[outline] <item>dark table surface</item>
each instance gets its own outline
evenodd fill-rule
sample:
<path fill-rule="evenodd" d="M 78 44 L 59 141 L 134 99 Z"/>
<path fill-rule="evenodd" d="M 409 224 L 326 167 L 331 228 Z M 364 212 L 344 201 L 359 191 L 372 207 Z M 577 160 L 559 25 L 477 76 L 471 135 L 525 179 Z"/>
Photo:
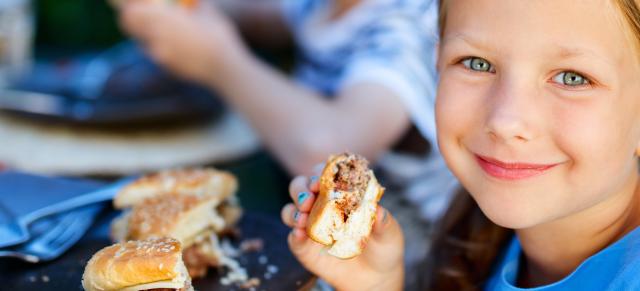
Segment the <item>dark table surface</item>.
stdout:
<path fill-rule="evenodd" d="M 234 173 L 240 181 L 240 188 L 238 195 L 245 210 L 245 214 L 239 224 L 241 237 L 231 243 L 236 247 L 241 240 L 259 238 L 263 240 L 265 246 L 261 251 L 244 253 L 238 260 L 246 268 L 250 277 L 260 278 L 261 284 L 254 290 L 294 290 L 306 288 L 314 281 L 313 276 L 300 266 L 288 249 L 286 239 L 289 229 L 280 222 L 278 213 L 280 208 L 287 200 L 287 184 L 289 179 L 273 160 L 263 152 L 239 161 L 218 167 Z M 61 257 L 51 262 L 33 265 L 13 259 L 0 259 L 0 290 L 81 290 L 81 277 L 86 263 L 93 254 L 100 249 L 111 244 L 108 237 L 109 223 L 119 213 L 108 206 L 97 219 L 90 231 L 70 250 Z M 220 275 L 225 275 L 217 270 L 211 270 L 207 277 L 194 281 L 196 290 L 239 290 L 238 286 L 222 286 L 219 282 Z"/>
<path fill-rule="evenodd" d="M 109 208 L 102 213 L 90 232 L 70 250 L 60 258 L 51 262 L 39 264 L 24 263 L 14 259 L 0 259 L 0 290 L 82 290 L 81 279 L 84 268 L 87 262 L 93 254 L 102 248 L 111 244 L 108 237 L 108 227 L 111 220 L 117 213 Z M 261 285 L 254 290 L 297 290 L 308 284 L 313 278 L 306 270 L 299 265 L 288 249 L 286 241 L 288 230 L 272 215 L 254 212 L 245 214 L 240 223 L 242 239 L 252 239 L 259 238 L 263 240 L 265 246 L 261 251 L 245 253 L 238 259 L 241 265 L 247 268 L 250 277 L 260 278 Z M 219 281 L 225 271 L 211 270 L 205 278 L 194 281 L 195 289 L 203 291 L 212 290 L 241 290 L 236 286 L 223 286 Z M 277 272 L 268 272 L 268 268 L 273 270 Z M 238 240 L 232 243 L 237 246 Z"/>

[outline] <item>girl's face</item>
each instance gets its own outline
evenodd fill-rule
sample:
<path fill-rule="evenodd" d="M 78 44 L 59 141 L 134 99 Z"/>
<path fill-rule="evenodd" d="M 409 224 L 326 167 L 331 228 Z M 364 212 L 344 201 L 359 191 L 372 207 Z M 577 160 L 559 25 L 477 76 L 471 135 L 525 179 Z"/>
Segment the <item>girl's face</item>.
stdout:
<path fill-rule="evenodd" d="M 469 191 L 487 216 L 499 225 L 511 228 L 526 228 L 572 215 L 616 198 L 618 194 L 633 191 L 637 177 L 637 163 L 635 153 L 640 141 L 640 74 L 634 41 L 627 32 L 630 31 L 613 1 L 591 0 L 547 0 L 525 1 L 499 0 L 453 0 L 449 2 L 445 30 L 441 41 L 439 62 L 440 80 L 436 110 L 440 148 L 451 169 Z"/>

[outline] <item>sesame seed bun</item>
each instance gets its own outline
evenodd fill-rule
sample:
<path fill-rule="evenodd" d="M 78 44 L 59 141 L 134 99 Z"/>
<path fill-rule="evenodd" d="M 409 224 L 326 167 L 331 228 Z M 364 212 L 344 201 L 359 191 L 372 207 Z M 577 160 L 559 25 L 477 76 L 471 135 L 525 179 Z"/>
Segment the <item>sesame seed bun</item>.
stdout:
<path fill-rule="evenodd" d="M 82 281 L 83 288 L 88 291 L 131 290 L 143 290 L 161 288 L 170 288 L 182 290 L 193 290 L 189 276 L 182 260 L 182 250 L 181 245 L 177 240 L 169 238 L 154 238 L 142 241 L 131 241 L 124 243 L 119 243 L 105 248 L 99 251 L 90 259 L 85 268 Z"/>
<path fill-rule="evenodd" d="M 119 209 L 131 207 L 139 203 L 143 200 L 147 198 L 169 194 L 173 194 L 192 195 L 201 197 L 205 196 L 214 198 L 220 203 L 236 192 L 238 185 L 237 179 L 230 173 L 209 168 L 190 168 L 186 169 L 174 169 L 146 175 L 126 186 L 118 193 L 114 199 L 114 206 Z"/>

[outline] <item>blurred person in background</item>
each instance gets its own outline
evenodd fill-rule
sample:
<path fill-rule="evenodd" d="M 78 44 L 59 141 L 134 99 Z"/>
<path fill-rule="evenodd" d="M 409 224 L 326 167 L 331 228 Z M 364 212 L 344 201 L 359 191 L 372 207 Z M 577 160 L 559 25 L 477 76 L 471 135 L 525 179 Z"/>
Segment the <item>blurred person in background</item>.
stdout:
<path fill-rule="evenodd" d="M 121 24 L 124 30 L 143 44 L 152 58 L 181 77 L 202 84 L 215 91 L 235 110 L 245 116 L 261 137 L 265 145 L 292 175 L 310 174 L 317 163 L 323 161 L 331 154 L 349 150 L 376 162 L 389 193 L 401 192 L 411 201 L 414 212 L 405 219 L 412 222 L 417 215 L 435 221 L 445 209 L 457 183 L 446 167 L 437 149 L 433 109 L 436 83 L 435 52 L 437 37 L 437 1 L 429 0 L 221 0 L 210 2 L 202 1 L 191 8 L 162 1 L 126 0 L 119 7 Z M 291 77 L 273 68 L 251 54 L 240 33 L 247 39 L 277 47 L 279 42 L 293 41 L 296 48 L 296 64 Z M 418 244 L 417 249 L 423 250 L 424 244 Z"/>

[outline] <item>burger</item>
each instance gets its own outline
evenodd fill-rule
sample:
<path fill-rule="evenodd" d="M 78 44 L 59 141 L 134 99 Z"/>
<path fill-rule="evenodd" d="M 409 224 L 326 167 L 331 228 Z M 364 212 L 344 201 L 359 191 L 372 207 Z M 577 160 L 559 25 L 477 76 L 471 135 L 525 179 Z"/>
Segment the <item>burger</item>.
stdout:
<path fill-rule="evenodd" d="M 359 155 L 346 153 L 339 155 L 331 156 L 325 166 L 319 179 L 319 195 L 309 215 L 309 226 L 307 230 L 309 237 L 315 241 L 328 247 L 328 253 L 338 258 L 345 259 L 355 257 L 361 253 L 371 232 L 377 209 L 377 205 L 384 192 L 384 188 L 380 186 L 367 160 Z"/>
<path fill-rule="evenodd" d="M 82 287 L 88 291 L 103 291 L 120 290 L 124 291 L 153 290 L 157 291 L 166 290 L 193 291 L 191 280 L 182 258 L 182 250 L 180 242 L 174 239 L 166 238 L 156 238 L 139 241 L 130 241 L 109 246 L 95 253 L 86 265 L 82 279 Z"/>

